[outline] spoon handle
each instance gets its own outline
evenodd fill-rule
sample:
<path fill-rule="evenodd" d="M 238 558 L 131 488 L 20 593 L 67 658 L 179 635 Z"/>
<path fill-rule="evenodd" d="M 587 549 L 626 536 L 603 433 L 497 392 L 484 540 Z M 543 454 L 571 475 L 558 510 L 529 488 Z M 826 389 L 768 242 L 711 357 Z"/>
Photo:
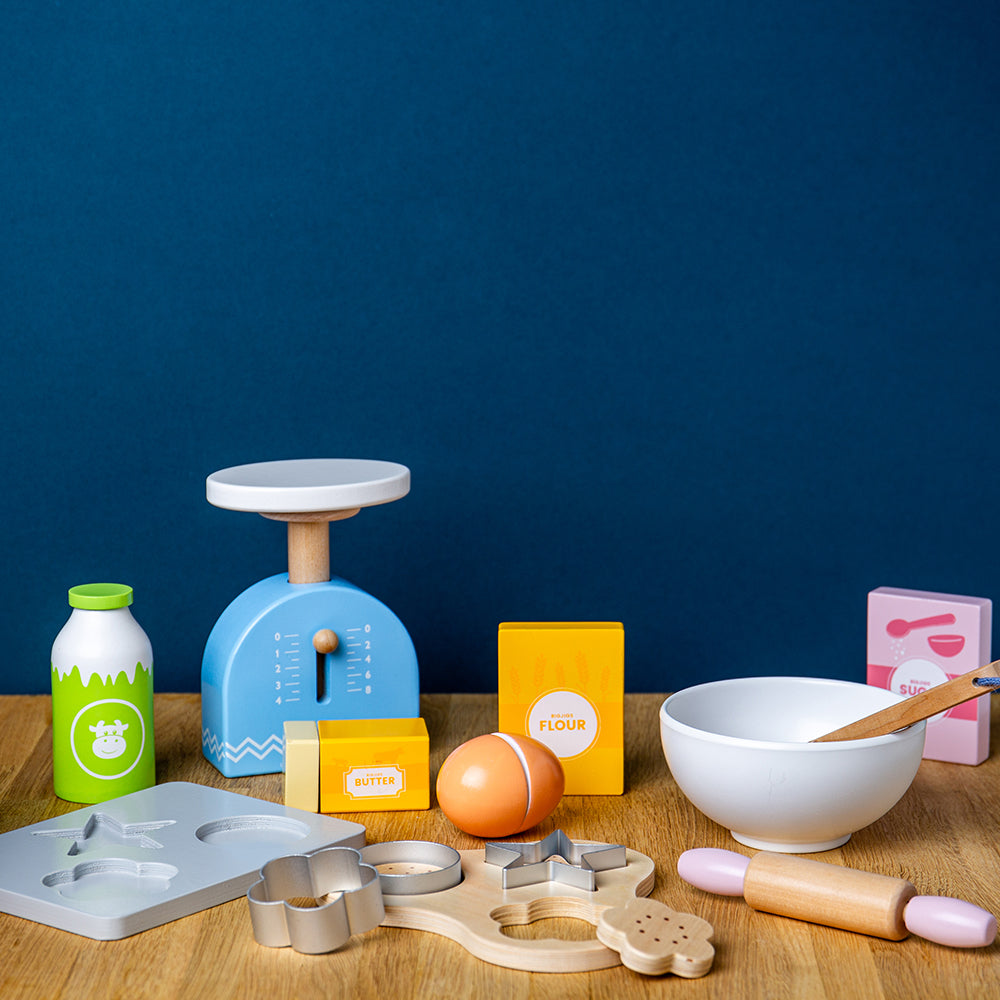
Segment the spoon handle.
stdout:
<path fill-rule="evenodd" d="M 955 623 L 955 615 L 951 613 L 944 613 L 907 622 L 909 630 L 937 625 L 950 625 Z"/>
<path fill-rule="evenodd" d="M 971 699 L 988 693 L 989 689 L 973 684 L 976 678 L 997 677 L 1000 673 L 1000 659 L 968 672 L 873 714 L 815 739 L 810 742 L 825 742 L 866 738 L 888 734 L 925 719 Z"/>

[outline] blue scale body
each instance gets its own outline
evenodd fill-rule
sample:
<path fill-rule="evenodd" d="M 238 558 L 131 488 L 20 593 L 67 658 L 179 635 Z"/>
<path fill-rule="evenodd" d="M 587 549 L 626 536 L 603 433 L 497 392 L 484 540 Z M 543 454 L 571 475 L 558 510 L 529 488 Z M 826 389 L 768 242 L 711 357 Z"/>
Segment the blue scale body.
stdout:
<path fill-rule="evenodd" d="M 419 678 L 416 654 L 409 635 L 396 615 L 371 595 L 341 578 L 314 584 L 289 584 L 287 572 L 260 580 L 237 597 L 220 616 L 208 638 L 202 664 L 202 734 L 204 755 L 224 776 L 233 777 L 279 772 L 284 769 L 283 722 L 378 718 L 411 718 L 419 716 Z M 334 630 L 340 643 L 333 653 L 317 654 L 311 639 L 322 629 Z"/>

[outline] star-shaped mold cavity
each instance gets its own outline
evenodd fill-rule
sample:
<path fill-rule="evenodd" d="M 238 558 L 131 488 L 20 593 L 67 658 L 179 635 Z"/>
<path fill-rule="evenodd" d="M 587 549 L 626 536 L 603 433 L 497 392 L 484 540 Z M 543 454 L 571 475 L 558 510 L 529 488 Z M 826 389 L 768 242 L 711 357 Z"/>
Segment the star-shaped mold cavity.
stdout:
<path fill-rule="evenodd" d="M 627 863 L 625 846 L 587 843 L 576 844 L 560 828 L 539 841 L 520 843 L 487 843 L 485 851 L 484 861 L 501 867 L 502 886 L 504 890 L 546 882 L 558 882 L 591 891 L 596 889 L 596 872 L 625 867 Z"/>
<path fill-rule="evenodd" d="M 153 831 L 173 825 L 176 820 L 151 821 L 135 823 L 123 823 L 110 814 L 94 812 L 82 828 L 68 828 L 64 829 L 35 831 L 35 836 L 68 839 L 73 839 L 74 843 L 67 852 L 68 856 L 76 856 L 109 845 L 119 846 L 129 845 L 152 850 L 161 849 L 164 845 L 147 835 Z"/>

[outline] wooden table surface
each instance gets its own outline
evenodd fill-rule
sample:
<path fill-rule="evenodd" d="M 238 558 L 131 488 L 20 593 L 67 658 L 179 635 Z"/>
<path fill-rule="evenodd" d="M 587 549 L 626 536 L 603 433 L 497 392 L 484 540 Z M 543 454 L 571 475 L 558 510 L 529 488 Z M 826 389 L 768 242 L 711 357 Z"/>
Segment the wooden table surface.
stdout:
<path fill-rule="evenodd" d="M 690 805 L 673 783 L 659 747 L 657 714 L 663 695 L 637 694 L 626 696 L 626 793 L 620 797 L 565 797 L 555 813 L 536 830 L 512 839 L 535 840 L 560 827 L 572 838 L 621 843 L 651 857 L 658 867 L 652 896 L 677 910 L 698 914 L 715 926 L 716 956 L 712 971 L 702 979 L 647 978 L 621 967 L 586 973 L 544 974 L 513 971 L 479 962 L 450 940 L 429 933 L 384 927 L 354 938 L 339 952 L 314 957 L 255 944 L 245 897 L 119 941 L 98 942 L 4 914 L 0 915 L 0 998 L 229 998 L 383 997 L 637 997 L 675 995 L 686 999 L 811 998 L 834 1000 L 1000 996 L 1000 945 L 974 950 L 949 949 L 913 937 L 891 942 L 752 911 L 741 899 L 711 896 L 684 884 L 675 873 L 676 857 L 688 847 L 713 846 L 747 851 Z M 994 699 L 992 756 L 978 768 L 924 761 L 910 791 L 885 818 L 854 836 L 844 847 L 818 858 L 912 880 L 922 894 L 955 895 L 1000 914 L 1000 850 L 991 823 L 1000 813 L 999 697 Z M 0 696 L 0 833 L 80 808 L 53 797 L 49 698 L 44 696 Z M 274 801 L 282 801 L 282 774 L 226 780 L 201 755 L 199 696 L 166 693 L 155 698 L 157 781 L 195 781 Z M 432 777 L 448 752 L 464 740 L 497 728 L 495 695 L 429 695 L 421 700 L 430 735 Z M 369 842 L 416 839 L 447 843 L 459 849 L 481 848 L 483 843 L 457 831 L 435 806 L 428 811 L 345 815 L 366 825 Z M 552 919 L 508 931 L 519 936 L 591 938 L 594 929 L 580 920 Z"/>

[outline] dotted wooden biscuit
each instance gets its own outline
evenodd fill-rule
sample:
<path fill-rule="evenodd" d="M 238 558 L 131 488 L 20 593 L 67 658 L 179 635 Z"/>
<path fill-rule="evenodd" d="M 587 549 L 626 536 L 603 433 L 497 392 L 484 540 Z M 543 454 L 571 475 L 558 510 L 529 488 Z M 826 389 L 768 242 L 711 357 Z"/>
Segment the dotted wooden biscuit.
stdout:
<path fill-rule="evenodd" d="M 620 953 L 623 965 L 637 972 L 649 975 L 659 975 L 669 972 L 684 978 L 698 978 L 710 971 L 715 953 L 711 940 L 714 930 L 708 922 L 694 915 L 675 911 L 659 901 L 637 897 L 621 907 L 610 909 L 601 914 L 597 928 L 597 938 L 607 947 Z"/>

